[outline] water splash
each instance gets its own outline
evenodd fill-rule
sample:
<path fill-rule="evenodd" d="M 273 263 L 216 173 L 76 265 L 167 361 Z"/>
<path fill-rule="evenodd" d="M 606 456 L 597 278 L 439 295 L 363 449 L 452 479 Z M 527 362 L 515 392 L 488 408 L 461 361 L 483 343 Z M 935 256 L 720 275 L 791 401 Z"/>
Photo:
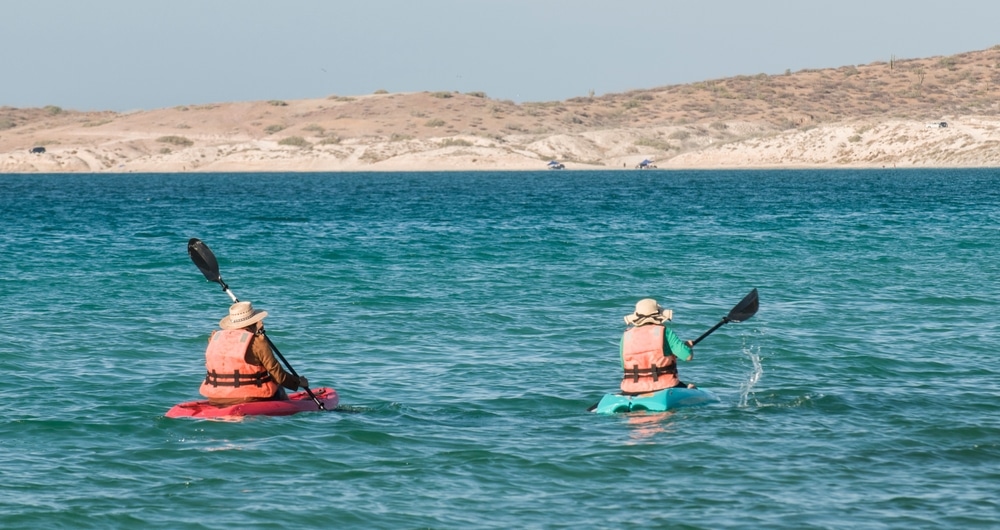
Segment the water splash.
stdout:
<path fill-rule="evenodd" d="M 760 358 L 760 348 L 759 344 L 748 344 L 748 337 L 743 337 L 742 353 L 751 361 L 751 370 L 747 380 L 741 384 L 740 391 L 740 396 L 738 404 L 739 408 L 748 406 L 749 397 L 755 386 L 762 376 L 763 370 Z"/>

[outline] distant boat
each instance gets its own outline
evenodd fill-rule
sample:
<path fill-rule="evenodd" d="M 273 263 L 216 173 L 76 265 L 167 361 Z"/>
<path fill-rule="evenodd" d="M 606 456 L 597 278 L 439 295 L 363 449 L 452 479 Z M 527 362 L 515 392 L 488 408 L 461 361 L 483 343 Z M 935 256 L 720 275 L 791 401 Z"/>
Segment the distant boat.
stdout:
<path fill-rule="evenodd" d="M 553 160 L 548 163 L 548 168 L 551 169 L 565 169 L 565 165 L 557 161 Z"/>
<path fill-rule="evenodd" d="M 658 167 L 654 165 L 653 161 L 648 159 L 644 159 L 643 161 L 639 163 L 636 167 L 636 169 L 648 169 L 654 168 Z"/>

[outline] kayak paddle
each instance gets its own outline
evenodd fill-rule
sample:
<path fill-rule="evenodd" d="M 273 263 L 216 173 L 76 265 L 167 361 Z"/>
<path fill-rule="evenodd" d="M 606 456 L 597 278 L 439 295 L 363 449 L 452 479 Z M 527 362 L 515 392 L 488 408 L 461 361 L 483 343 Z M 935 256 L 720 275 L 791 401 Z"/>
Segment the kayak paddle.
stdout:
<path fill-rule="evenodd" d="M 693 345 L 697 344 L 723 325 L 730 322 L 739 322 L 747 320 L 756 314 L 759 307 L 759 301 L 757 289 L 755 288 L 747 295 L 718 323 L 693 341 Z M 596 409 L 599 403 L 595 403 L 586 410 L 591 411 Z"/>
<path fill-rule="evenodd" d="M 757 289 L 755 288 L 747 295 L 717 324 L 693 341 L 694 346 L 723 325 L 730 322 L 739 322 L 747 320 L 753 316 L 757 311 L 759 307 L 759 301 Z"/>
<path fill-rule="evenodd" d="M 194 263 L 208 280 L 220 284 L 224 292 L 231 298 L 234 303 L 239 301 L 223 280 L 220 273 L 217 259 L 207 245 L 197 238 L 191 238 L 188 243 L 188 253 Z M 289 373 L 298 378 L 299 376 L 271 340 L 262 328 L 261 332 L 271 349 L 283 363 Z M 326 410 L 324 405 L 313 393 L 308 387 L 303 387 L 309 396 L 316 403 L 320 410 Z"/>

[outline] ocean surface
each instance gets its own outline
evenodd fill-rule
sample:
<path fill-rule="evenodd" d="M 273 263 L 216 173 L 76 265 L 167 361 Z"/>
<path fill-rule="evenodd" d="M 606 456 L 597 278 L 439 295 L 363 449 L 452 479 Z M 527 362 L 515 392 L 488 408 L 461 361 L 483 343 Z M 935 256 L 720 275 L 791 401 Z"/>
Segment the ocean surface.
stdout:
<path fill-rule="evenodd" d="M 1000 515 L 1000 174 L 997 170 L 887 170 L 679 171 L 649 170 L 449 173 L 0 175 L 0 373 L 0 529 L 528 528 L 831 529 L 998 528 Z M 268 334 L 296 371 L 341 393 L 340 410 L 232 422 L 168 419 L 163 414 L 176 403 L 197 399 L 207 337 L 226 313 L 231 300 L 193 266 L 185 247 L 192 236 L 202 239 L 216 254 L 222 275 L 236 296 L 268 311 Z M 694 339 L 718 322 L 753 288 L 759 289 L 760 311 L 749 321 L 726 324 L 698 345 L 694 360 L 681 365 L 681 377 L 717 394 L 719 403 L 658 414 L 598 415 L 586 410 L 618 385 L 622 319 L 640 298 L 653 297 L 675 312 L 672 327 L 682 339 Z"/>

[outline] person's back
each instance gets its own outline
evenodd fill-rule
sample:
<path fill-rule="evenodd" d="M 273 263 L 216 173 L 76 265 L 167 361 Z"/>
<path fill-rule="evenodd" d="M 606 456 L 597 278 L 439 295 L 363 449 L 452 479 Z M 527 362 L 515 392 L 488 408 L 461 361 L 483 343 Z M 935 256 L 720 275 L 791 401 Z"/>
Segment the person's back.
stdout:
<path fill-rule="evenodd" d="M 288 399 L 284 388 L 292 390 L 309 385 L 305 377 L 297 377 L 286 372 L 277 361 L 264 334 L 263 321 L 268 312 L 255 310 L 250 302 L 236 302 L 230 307 L 229 314 L 220 321 L 220 329 L 213 332 L 206 350 L 206 376 L 199 391 L 214 406 L 226 406 L 253 401 Z"/>
<path fill-rule="evenodd" d="M 682 382 L 679 378 L 676 359 L 692 360 L 693 356 L 693 343 L 689 341 L 683 342 L 663 323 L 672 320 L 672 310 L 661 308 L 655 299 L 643 299 L 638 302 L 634 312 L 624 317 L 626 323 L 629 327 L 622 336 L 620 351 L 623 375 L 620 387 L 623 394 L 636 395 L 676 387 L 695 387 Z"/>

